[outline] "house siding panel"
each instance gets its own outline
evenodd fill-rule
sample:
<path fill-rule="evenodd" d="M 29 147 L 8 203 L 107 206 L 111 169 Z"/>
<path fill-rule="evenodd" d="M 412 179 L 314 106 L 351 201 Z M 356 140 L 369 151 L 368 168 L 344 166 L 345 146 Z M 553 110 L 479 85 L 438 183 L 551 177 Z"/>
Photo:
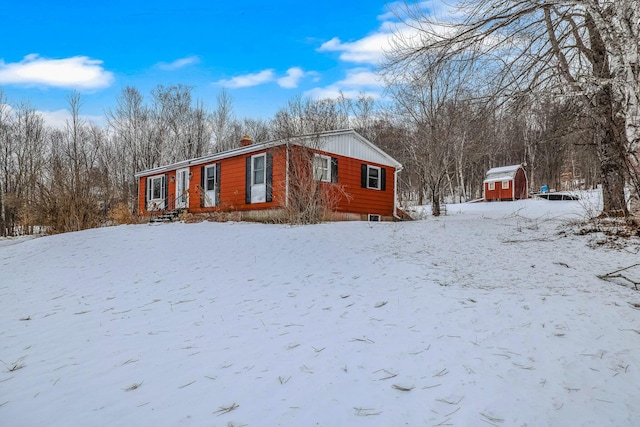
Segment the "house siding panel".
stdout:
<path fill-rule="evenodd" d="M 201 165 L 192 166 L 191 171 L 193 175 L 192 183 L 198 183 L 202 180 L 200 176 L 202 166 L 218 163 L 223 172 L 219 179 L 220 190 L 218 206 L 214 207 L 202 207 L 200 201 L 202 190 L 199 185 L 191 185 L 190 192 L 196 197 L 190 197 L 189 211 L 196 213 L 217 211 L 252 210 L 260 210 L 277 208 L 283 205 L 284 197 L 284 188 L 275 183 L 272 190 L 272 201 L 260 203 L 246 203 L 246 154 Z M 284 151 L 279 148 L 268 150 L 273 156 L 273 182 L 277 183 L 284 180 L 285 160 L 283 156 Z M 250 155 L 257 155 L 267 151 L 258 151 Z"/>
<path fill-rule="evenodd" d="M 394 176 L 395 168 L 383 165 L 378 163 L 366 162 L 366 164 L 386 169 L 385 186 L 387 190 L 381 190 L 365 188 L 361 188 L 361 166 L 364 161 L 347 157 L 334 155 L 338 160 L 339 167 L 338 172 L 338 180 L 337 185 L 343 186 L 344 190 L 352 199 L 342 196 L 336 208 L 337 212 L 346 212 L 362 214 L 377 214 L 390 217 L 393 213 L 394 199 Z"/>

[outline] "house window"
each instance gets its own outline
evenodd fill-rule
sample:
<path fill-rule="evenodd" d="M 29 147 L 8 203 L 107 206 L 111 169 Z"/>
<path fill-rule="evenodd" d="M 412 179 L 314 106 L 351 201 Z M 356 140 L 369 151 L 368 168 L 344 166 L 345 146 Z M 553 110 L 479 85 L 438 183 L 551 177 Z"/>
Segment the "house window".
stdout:
<path fill-rule="evenodd" d="M 256 203 L 271 202 L 273 195 L 272 189 L 273 185 L 273 155 L 268 152 L 246 157 L 245 201 L 246 204 Z"/>
<path fill-rule="evenodd" d="M 157 175 L 159 176 L 147 177 L 147 209 L 152 210 L 163 209 L 166 190 L 166 180 L 164 175 Z"/>
<path fill-rule="evenodd" d="M 380 168 L 373 166 L 367 166 L 367 188 L 376 189 L 380 189 Z"/>
<path fill-rule="evenodd" d="M 383 167 L 373 166 L 365 164 L 361 164 L 361 187 L 364 188 L 386 191 L 386 169 Z"/>
<path fill-rule="evenodd" d="M 201 206 L 206 207 L 213 207 L 219 205 L 219 195 L 220 163 L 209 165 L 201 167 L 201 186 L 202 190 L 201 194 Z"/>
<path fill-rule="evenodd" d="M 502 184 L 501 188 L 504 189 L 509 189 L 509 181 L 507 180 L 503 180 L 501 184 Z"/>
<path fill-rule="evenodd" d="M 266 172 L 265 163 L 265 157 L 267 157 L 264 154 L 252 157 L 252 185 L 257 185 L 265 183 L 265 170 Z"/>
<path fill-rule="evenodd" d="M 495 190 L 495 182 L 489 182 L 488 185 L 488 190 L 491 191 Z"/>
<path fill-rule="evenodd" d="M 368 214 L 368 221 L 373 222 L 379 222 L 381 219 L 380 215 L 374 214 Z"/>
<path fill-rule="evenodd" d="M 163 177 L 154 177 L 149 179 L 150 185 L 150 195 L 149 199 L 152 200 L 161 199 L 163 191 L 162 192 L 163 186 Z"/>
<path fill-rule="evenodd" d="M 314 179 L 326 182 L 331 182 L 331 157 L 328 156 L 315 154 L 313 159 Z"/>
<path fill-rule="evenodd" d="M 205 191 L 211 191 L 215 190 L 216 174 L 215 175 L 216 169 L 216 165 L 213 165 L 205 167 Z"/>

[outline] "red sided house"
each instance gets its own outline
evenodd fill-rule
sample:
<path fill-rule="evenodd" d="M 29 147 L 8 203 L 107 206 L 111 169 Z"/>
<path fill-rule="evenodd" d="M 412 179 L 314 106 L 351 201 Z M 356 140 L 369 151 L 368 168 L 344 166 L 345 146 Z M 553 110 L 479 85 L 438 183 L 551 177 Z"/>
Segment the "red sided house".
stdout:
<path fill-rule="evenodd" d="M 242 138 L 239 148 L 144 171 L 135 174 L 139 184 L 138 197 L 139 215 L 157 215 L 169 212 L 186 211 L 192 213 L 240 212 L 245 219 L 260 219 L 284 209 L 293 201 L 291 194 L 301 188 L 300 181 L 306 176 L 315 181 L 314 188 L 333 194 L 332 207 L 334 219 L 379 220 L 396 218 L 396 200 L 397 176 L 402 168 L 400 163 L 353 130 L 339 130 L 254 144 L 249 137 Z M 300 173 L 300 164 L 306 172 Z"/>
<path fill-rule="evenodd" d="M 503 200 L 509 200 L 524 199 L 528 197 L 528 184 L 526 174 L 522 165 L 508 166 L 493 168 L 486 173 L 486 178 L 483 183 L 484 187 L 484 198 L 486 201 Z"/>

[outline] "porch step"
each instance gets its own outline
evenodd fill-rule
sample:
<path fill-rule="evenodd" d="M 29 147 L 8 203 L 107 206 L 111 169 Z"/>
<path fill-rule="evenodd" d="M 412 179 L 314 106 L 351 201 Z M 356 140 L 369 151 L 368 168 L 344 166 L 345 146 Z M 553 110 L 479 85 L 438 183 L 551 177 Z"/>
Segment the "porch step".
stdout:
<path fill-rule="evenodd" d="M 180 216 L 181 212 L 181 210 L 173 209 L 175 210 L 166 211 L 161 214 L 157 215 L 153 215 L 151 216 L 149 221 L 152 222 L 171 222 Z"/>

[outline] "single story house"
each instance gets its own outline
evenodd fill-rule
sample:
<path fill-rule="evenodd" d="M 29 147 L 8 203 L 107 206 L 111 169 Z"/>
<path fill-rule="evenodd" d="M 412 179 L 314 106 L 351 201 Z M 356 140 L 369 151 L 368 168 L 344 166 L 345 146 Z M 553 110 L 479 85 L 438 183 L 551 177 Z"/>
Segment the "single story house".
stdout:
<path fill-rule="evenodd" d="M 291 196 L 294 191 L 299 191 L 306 176 L 319 183 L 313 187 L 331 192 L 333 199 L 331 205 L 334 219 L 387 220 L 396 217 L 397 186 L 398 174 L 402 169 L 401 164 L 355 131 L 350 129 L 325 132 L 254 144 L 249 136 L 244 136 L 237 148 L 136 173 L 138 184 L 138 210 L 140 215 L 153 215 L 168 211 L 186 211 L 191 213 L 226 212 L 242 212 L 242 218 L 262 218 L 287 207 L 293 200 Z"/>
<path fill-rule="evenodd" d="M 502 200 L 509 200 L 524 199 L 528 197 L 528 182 L 524 168 L 522 164 L 492 168 L 486 172 L 486 178 L 483 183 L 484 189 L 484 199 L 487 201 Z"/>

